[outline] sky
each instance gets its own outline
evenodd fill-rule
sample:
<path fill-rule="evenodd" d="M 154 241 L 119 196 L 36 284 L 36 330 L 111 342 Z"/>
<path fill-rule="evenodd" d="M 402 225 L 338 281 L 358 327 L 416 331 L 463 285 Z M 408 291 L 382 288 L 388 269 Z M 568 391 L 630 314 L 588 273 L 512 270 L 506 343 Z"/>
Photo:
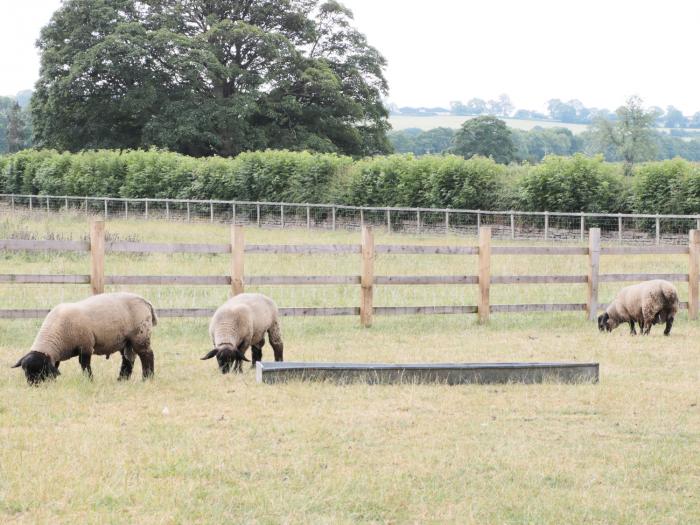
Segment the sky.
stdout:
<path fill-rule="evenodd" d="M 688 115 L 700 111 L 700 67 L 696 65 L 697 26 L 700 21 L 700 2 L 669 0 L 662 2 L 617 0 L 344 0 L 354 13 L 356 25 L 388 60 L 386 74 L 390 87 L 389 100 L 401 106 L 447 106 L 450 101 L 478 98 L 490 99 L 507 92 L 517 108 L 544 110 L 548 99 L 579 99 L 588 107 L 616 108 L 632 95 L 641 96 L 647 106 L 675 106 Z M 32 87 L 38 76 L 39 60 L 34 44 L 41 28 L 60 5 L 61 0 L 0 0 L 0 94 L 9 95 Z"/>

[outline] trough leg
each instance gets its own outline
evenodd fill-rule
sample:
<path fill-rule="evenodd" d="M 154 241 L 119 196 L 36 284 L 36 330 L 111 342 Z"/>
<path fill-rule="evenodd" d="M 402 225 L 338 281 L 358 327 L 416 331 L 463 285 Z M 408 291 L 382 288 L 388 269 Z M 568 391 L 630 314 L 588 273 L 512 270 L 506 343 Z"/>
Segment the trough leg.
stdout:
<path fill-rule="evenodd" d="M 283 349 L 284 347 L 282 339 L 281 330 L 279 325 L 276 321 L 268 331 L 268 335 L 269 341 L 273 349 L 274 353 L 275 361 L 279 362 L 283 361 Z"/>
<path fill-rule="evenodd" d="M 92 352 L 81 351 L 79 355 L 79 362 L 81 366 L 83 372 L 89 379 L 93 378 L 91 367 L 91 362 Z"/>

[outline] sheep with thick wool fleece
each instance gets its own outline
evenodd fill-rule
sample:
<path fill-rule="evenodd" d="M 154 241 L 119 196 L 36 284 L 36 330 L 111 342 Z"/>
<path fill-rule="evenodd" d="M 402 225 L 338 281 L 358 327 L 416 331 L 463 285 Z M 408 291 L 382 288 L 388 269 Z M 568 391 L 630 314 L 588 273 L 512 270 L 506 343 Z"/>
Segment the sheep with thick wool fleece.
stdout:
<path fill-rule="evenodd" d="M 252 346 L 252 366 L 262 359 L 262 349 L 265 343 L 265 333 L 267 333 L 269 341 L 274 351 L 275 361 L 283 361 L 283 344 L 277 307 L 273 300 L 263 294 L 253 293 L 244 293 L 233 297 L 217 309 L 210 323 L 209 330 L 214 348 L 201 359 L 206 360 L 216 356 L 221 373 L 228 373 L 232 367 L 234 371 L 242 371 L 242 361 L 250 361 L 244 356 L 247 349 Z"/>

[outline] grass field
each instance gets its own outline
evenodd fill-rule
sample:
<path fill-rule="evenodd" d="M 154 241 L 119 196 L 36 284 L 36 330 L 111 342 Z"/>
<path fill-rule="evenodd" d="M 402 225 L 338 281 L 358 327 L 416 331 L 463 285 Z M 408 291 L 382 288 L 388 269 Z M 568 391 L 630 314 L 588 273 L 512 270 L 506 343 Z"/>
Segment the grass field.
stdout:
<path fill-rule="evenodd" d="M 257 385 L 252 374 L 222 376 L 213 363 L 197 360 L 209 347 L 205 320 L 162 319 L 155 331 L 156 379 L 150 382 L 117 383 L 119 360 L 93 360 L 94 383 L 82 378 L 76 360 L 64 364 L 58 382 L 29 389 L 21 373 L 8 367 L 29 348 L 41 321 L 0 321 L 0 523 L 438 523 L 700 523 L 700 326 L 681 314 L 669 339 L 656 327 L 649 338 L 629 337 L 624 328 L 605 336 L 578 314 L 494 315 L 489 326 L 477 326 L 474 316 L 377 317 L 373 329 L 361 329 L 357 318 L 283 319 L 287 360 L 422 362 L 469 361 L 598 361 L 602 377 L 599 385 L 516 385 L 459 387 L 414 385 L 385 386 L 313 384 Z M 107 274 L 226 274 L 229 262 L 226 256 L 107 256 Z M 359 256 L 250 256 L 245 257 L 247 274 L 358 274 Z M 228 230 L 224 226 L 121 222 L 107 224 L 109 235 L 144 241 L 227 242 Z M 376 275 L 476 273 L 475 256 L 381 256 L 376 261 Z M 375 304 L 474 304 L 475 286 L 378 287 Z M 1 253 L 0 273 L 88 273 L 87 255 Z M 359 287 L 260 287 L 282 306 L 339 306 L 359 304 Z M 0 308 L 47 307 L 59 301 L 85 297 L 87 286 L 0 285 Z M 48 221 L 0 218 L 0 237 L 83 238 L 87 231 L 85 221 L 57 216 Z M 494 274 L 585 274 L 585 257 L 493 257 Z M 492 303 L 585 301 L 585 287 L 577 285 L 494 286 Z M 134 287 L 158 306 L 214 306 L 227 298 L 227 287 L 178 288 Z M 603 257 L 602 272 L 687 271 L 686 256 Z M 247 230 L 247 241 L 256 243 L 359 242 L 359 233 Z M 377 232 L 377 243 L 474 243 L 474 239 L 389 236 Z M 603 288 L 600 300 L 608 301 L 615 288 Z"/>

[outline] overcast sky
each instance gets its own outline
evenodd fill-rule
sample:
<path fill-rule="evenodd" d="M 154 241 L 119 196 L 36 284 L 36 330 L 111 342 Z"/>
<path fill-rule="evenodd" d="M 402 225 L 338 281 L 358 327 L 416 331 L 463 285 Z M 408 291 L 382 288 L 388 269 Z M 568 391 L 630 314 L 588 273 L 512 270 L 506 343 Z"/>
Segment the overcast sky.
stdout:
<path fill-rule="evenodd" d="M 700 69 L 696 62 L 700 2 L 673 0 L 654 2 L 623 0 L 420 0 L 344 0 L 354 12 L 357 26 L 388 59 L 387 77 L 390 85 L 390 100 L 400 105 L 446 105 L 453 100 L 466 101 L 473 97 L 488 99 L 507 92 L 518 108 L 542 109 L 549 98 L 578 99 L 588 106 L 616 108 L 630 95 L 637 94 L 649 105 L 665 106 L 672 104 L 689 114 L 700 111 Z M 34 44 L 40 29 L 60 5 L 60 0 L 0 0 L 0 94 L 11 95 L 23 89 L 32 88 L 38 74 L 38 57 Z"/>

